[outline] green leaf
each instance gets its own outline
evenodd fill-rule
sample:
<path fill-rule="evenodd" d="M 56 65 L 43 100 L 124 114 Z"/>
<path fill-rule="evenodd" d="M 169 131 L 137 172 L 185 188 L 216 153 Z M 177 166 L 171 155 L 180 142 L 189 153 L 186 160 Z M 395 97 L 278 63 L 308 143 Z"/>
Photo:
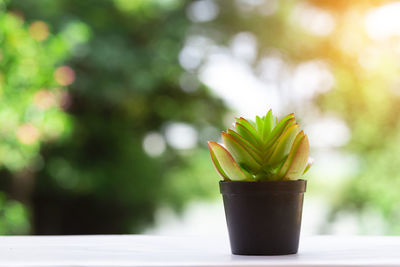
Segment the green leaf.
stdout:
<path fill-rule="evenodd" d="M 223 147 L 217 143 L 209 140 L 208 145 L 209 149 L 213 163 L 220 175 L 226 180 L 242 181 L 245 180 L 253 180 L 252 175 L 242 170 L 238 164 L 235 161 L 230 153 Z"/>
<path fill-rule="evenodd" d="M 296 122 L 294 116 L 294 114 L 293 113 L 288 115 L 278 123 L 272 131 L 270 135 L 266 144 L 266 146 L 267 148 L 271 146 L 275 143 L 282 133 L 286 130 L 293 124 Z"/>
<path fill-rule="evenodd" d="M 263 129 L 262 134 L 263 141 L 266 141 L 271 133 L 274 126 L 274 119 L 273 114 L 271 108 L 265 117 L 264 116 L 263 127 L 264 125 Z"/>
<path fill-rule="evenodd" d="M 275 134 L 277 136 L 270 136 L 270 137 L 267 144 L 266 144 L 264 148 L 266 152 L 265 152 L 263 156 L 265 160 L 266 163 L 270 157 L 275 150 L 278 145 L 278 140 L 291 126 L 295 124 L 295 119 L 293 118 L 288 120 L 281 126 L 280 131 Z"/>
<path fill-rule="evenodd" d="M 273 167 L 280 163 L 289 152 L 296 137 L 296 136 L 299 132 L 299 125 L 296 123 L 290 126 L 279 138 L 276 142 L 276 146 L 274 146 L 274 149 L 272 154 L 268 160 L 268 164 Z"/>
<path fill-rule="evenodd" d="M 252 154 L 255 159 L 260 163 L 262 162 L 261 152 L 258 147 L 256 147 L 253 145 L 232 129 L 228 129 L 227 132 L 228 134 L 232 135 L 234 139 L 238 142 L 251 154 Z M 253 154 L 254 152 L 254 156 Z"/>
<path fill-rule="evenodd" d="M 247 119 L 247 121 L 254 127 L 252 128 L 256 128 L 256 123 L 254 121 Z"/>
<path fill-rule="evenodd" d="M 235 128 L 238 134 L 240 135 L 254 146 L 257 147 L 261 146 L 260 145 L 259 140 L 254 136 L 252 132 L 251 132 L 244 126 L 241 123 L 237 122 L 235 124 Z"/>
<path fill-rule="evenodd" d="M 258 116 L 256 116 L 256 124 L 258 135 L 261 135 L 259 136 L 263 137 L 264 125 L 264 120 L 262 119 Z"/>
<path fill-rule="evenodd" d="M 303 174 L 306 168 L 308 160 L 309 154 L 309 142 L 307 137 L 302 130 L 297 135 L 290 152 L 288 157 L 282 167 L 278 172 L 278 176 L 285 180 L 292 180 L 299 179 Z"/>
<path fill-rule="evenodd" d="M 313 164 L 313 160 L 310 158 L 309 157 L 307 165 L 303 173 L 303 175 L 306 174 Z"/>
<path fill-rule="evenodd" d="M 249 122 L 249 121 L 242 117 L 238 118 L 237 119 L 237 123 L 239 123 L 245 127 L 255 138 L 258 142 L 260 141 L 260 137 L 258 133 L 256 128 L 253 126 L 254 122 L 253 123 L 253 124 Z"/>
<path fill-rule="evenodd" d="M 208 144 L 209 150 L 213 164 L 217 171 L 224 180 L 230 180 L 228 176 L 224 171 L 221 166 L 213 151 L 212 147 L 218 145 L 218 144 L 212 141 L 208 141 Z"/>
<path fill-rule="evenodd" d="M 252 154 L 256 155 L 256 154 L 253 150 L 253 153 L 249 153 L 247 149 L 243 146 L 231 135 L 227 133 L 223 132 L 222 133 L 222 138 L 225 145 L 225 146 L 231 154 L 237 163 L 241 166 L 245 166 L 245 169 L 251 170 L 253 174 L 254 173 L 258 172 L 261 168 L 261 166 L 257 161 Z M 259 158 L 260 160 L 261 162 L 261 158 Z"/>

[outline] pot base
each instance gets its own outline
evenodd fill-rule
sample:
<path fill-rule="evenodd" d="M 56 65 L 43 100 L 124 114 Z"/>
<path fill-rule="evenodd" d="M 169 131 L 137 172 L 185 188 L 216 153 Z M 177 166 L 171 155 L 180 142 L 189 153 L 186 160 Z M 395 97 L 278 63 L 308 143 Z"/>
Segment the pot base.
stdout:
<path fill-rule="evenodd" d="M 303 201 L 303 196 L 306 186 L 306 181 L 302 180 L 295 181 L 253 182 L 220 182 L 220 189 L 223 196 L 224 206 L 231 246 L 232 253 L 236 255 L 281 255 L 296 254 L 298 250 Z"/>

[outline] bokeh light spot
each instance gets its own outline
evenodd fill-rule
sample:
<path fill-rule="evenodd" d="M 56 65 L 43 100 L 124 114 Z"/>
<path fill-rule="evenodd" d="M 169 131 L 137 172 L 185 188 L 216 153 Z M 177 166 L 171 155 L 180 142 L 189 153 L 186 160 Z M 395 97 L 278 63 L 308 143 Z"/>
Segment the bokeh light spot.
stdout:
<path fill-rule="evenodd" d="M 143 144 L 143 148 L 146 153 L 151 157 L 155 157 L 159 156 L 165 151 L 166 147 L 165 141 L 162 135 L 156 132 L 151 132 L 144 137 Z"/>
<path fill-rule="evenodd" d="M 13 10 L 6 13 L 11 17 L 12 17 L 14 21 L 17 24 L 15 25 L 21 26 L 23 25 L 25 18 L 24 19 L 24 14 L 19 10 Z"/>
<path fill-rule="evenodd" d="M 185 92 L 190 93 L 194 92 L 199 89 L 200 84 L 197 77 L 195 75 L 185 72 L 180 77 L 179 81 L 181 89 Z"/>
<path fill-rule="evenodd" d="M 216 18 L 219 13 L 219 8 L 215 2 L 211 0 L 199 0 L 191 3 L 188 7 L 187 11 L 187 15 L 191 21 L 196 22 L 205 22 L 210 21 Z"/>
<path fill-rule="evenodd" d="M 335 26 L 335 21 L 333 15 L 327 11 L 317 8 L 313 6 L 303 4 L 299 4 L 294 10 L 293 14 L 293 18 L 296 24 L 298 24 L 306 31 L 312 34 L 319 36 L 326 36 L 330 34 L 334 30 Z"/>
<path fill-rule="evenodd" d="M 374 39 L 382 39 L 394 36 L 400 36 L 400 24 L 399 26 L 400 18 L 400 3 L 398 2 L 396 3 L 392 3 L 381 6 L 372 10 L 366 14 L 365 21 L 366 32 L 368 36 Z"/>
<path fill-rule="evenodd" d="M 36 127 L 31 124 L 27 123 L 18 127 L 16 134 L 18 139 L 21 143 L 29 145 L 34 143 L 39 139 L 40 135 L 40 134 Z"/>
<path fill-rule="evenodd" d="M 198 139 L 198 134 L 196 130 L 190 125 L 185 123 L 181 123 L 175 122 L 168 125 L 165 132 L 167 141 L 169 145 L 170 145 L 176 149 L 190 149 L 195 147 L 197 143 Z"/>
<path fill-rule="evenodd" d="M 47 24 L 41 21 L 36 21 L 31 24 L 29 28 L 29 32 L 33 39 L 34 39 L 37 41 L 42 41 L 46 40 L 49 35 L 49 30 Z"/>
<path fill-rule="evenodd" d="M 65 91 L 61 91 L 58 96 L 58 104 L 61 109 L 66 110 L 70 107 L 72 103 L 72 99 L 70 94 L 69 93 Z"/>
<path fill-rule="evenodd" d="M 326 148 L 335 147 L 339 147 L 343 146 L 347 144 L 351 137 L 351 132 L 349 128 L 345 122 L 339 118 L 331 116 L 326 116 L 311 124 L 305 129 L 310 140 L 311 147 Z"/>
<path fill-rule="evenodd" d="M 246 62 L 253 62 L 255 59 L 257 55 L 257 40 L 253 33 L 247 32 L 242 32 L 235 35 L 231 42 L 231 47 L 233 55 L 237 58 Z"/>
<path fill-rule="evenodd" d="M 73 69 L 67 66 L 62 66 L 58 68 L 57 68 L 55 72 L 54 73 L 54 77 L 58 84 L 65 86 L 69 85 L 73 83 L 75 79 L 75 73 Z"/>
<path fill-rule="evenodd" d="M 55 100 L 54 96 L 50 91 L 46 90 L 42 89 L 44 90 L 40 90 L 34 94 L 34 105 L 38 108 L 42 110 L 46 110 L 55 105 Z"/>

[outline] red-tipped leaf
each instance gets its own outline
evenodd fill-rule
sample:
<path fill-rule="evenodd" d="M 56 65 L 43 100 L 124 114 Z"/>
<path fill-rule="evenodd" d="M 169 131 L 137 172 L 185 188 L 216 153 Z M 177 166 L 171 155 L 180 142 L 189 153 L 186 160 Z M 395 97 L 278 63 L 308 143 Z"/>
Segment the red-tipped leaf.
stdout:
<path fill-rule="evenodd" d="M 232 156 L 224 147 L 213 141 L 208 141 L 208 145 L 212 160 L 219 174 L 226 180 L 240 181 L 245 180 L 251 180 L 253 177 L 249 174 L 241 169 Z"/>

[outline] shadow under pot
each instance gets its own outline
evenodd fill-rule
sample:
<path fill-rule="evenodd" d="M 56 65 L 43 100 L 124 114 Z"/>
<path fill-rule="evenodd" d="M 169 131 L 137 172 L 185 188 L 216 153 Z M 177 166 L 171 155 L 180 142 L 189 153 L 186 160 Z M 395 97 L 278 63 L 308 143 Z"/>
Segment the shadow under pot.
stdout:
<path fill-rule="evenodd" d="M 306 191 L 306 180 L 295 180 L 293 181 L 265 181 L 251 182 L 229 181 L 220 181 L 220 191 L 223 196 L 224 206 L 232 253 L 238 255 L 279 255 L 296 254 L 298 250 L 301 223 L 304 191 Z"/>

